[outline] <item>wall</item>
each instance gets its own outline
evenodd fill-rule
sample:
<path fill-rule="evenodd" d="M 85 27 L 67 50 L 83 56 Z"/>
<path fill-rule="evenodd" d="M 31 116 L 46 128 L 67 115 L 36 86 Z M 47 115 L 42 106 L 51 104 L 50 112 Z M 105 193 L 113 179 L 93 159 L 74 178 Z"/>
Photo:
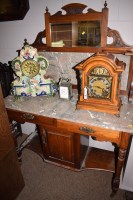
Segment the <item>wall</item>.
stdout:
<path fill-rule="evenodd" d="M 29 0 L 30 5 L 30 9 L 24 19 L 25 20 L 5 22 L 0 22 L 0 62 L 3 62 L 7 63 L 11 60 L 15 58 L 17 55 L 16 49 L 17 50 L 21 49 L 23 45 L 24 40 L 26 37 L 29 43 L 33 43 L 36 37 L 37 33 L 45 29 L 44 18 L 44 14 L 46 6 L 48 7 L 51 14 L 54 14 L 56 11 L 61 10 L 61 7 L 69 3 L 81 3 L 85 4 L 89 7 L 100 11 L 104 4 L 104 0 L 84 0 L 80 1 L 70 0 L 57 0 L 59 1 L 51 0 Z M 115 29 L 119 31 L 124 41 L 128 44 L 133 44 L 133 13 L 132 15 L 133 1 L 131 0 L 108 0 L 109 16 L 109 21 L 108 26 L 113 29 Z M 131 148 L 123 182 L 121 179 L 121 187 L 128 190 L 133 191 L 133 180 L 131 176 L 133 161 L 133 152 L 132 154 L 133 148 L 132 144 Z M 28 134 L 30 132 L 35 128 L 30 125 L 26 124 L 26 126 L 22 126 L 24 132 Z M 108 143 L 104 144 L 91 144 L 93 145 L 97 145 L 101 146 L 101 148 L 105 147 L 112 150 L 112 147 Z M 121 87 L 126 87 L 125 78 L 123 82 L 125 85 Z M 128 57 L 126 62 L 129 63 Z M 110 42 L 112 40 L 107 40 Z M 128 71 L 128 66 L 126 70 Z M 127 71 L 126 74 L 127 77 Z"/>
<path fill-rule="evenodd" d="M 17 56 L 16 50 L 21 49 L 23 45 L 24 40 L 26 37 L 29 43 L 33 43 L 36 37 L 37 33 L 43 30 L 44 30 L 45 26 L 44 21 L 44 15 L 46 6 L 48 7 L 51 14 L 54 14 L 56 11 L 61 10 L 61 7 L 68 3 L 76 2 L 78 3 L 82 3 L 88 6 L 89 7 L 99 11 L 103 8 L 104 0 L 76 0 L 59 0 L 55 2 L 54 0 L 37 0 L 39 1 L 33 0 L 29 0 L 30 6 L 30 8 L 27 14 L 24 19 L 24 20 L 5 22 L 0 22 L 0 62 L 6 62 L 6 63 L 10 60 L 11 60 Z M 133 1 L 131 0 L 108 0 L 107 3 L 108 3 L 109 13 L 109 21 L 108 26 L 111 28 L 119 30 L 120 33 L 124 41 L 129 44 L 133 44 L 133 17 L 132 13 Z"/>

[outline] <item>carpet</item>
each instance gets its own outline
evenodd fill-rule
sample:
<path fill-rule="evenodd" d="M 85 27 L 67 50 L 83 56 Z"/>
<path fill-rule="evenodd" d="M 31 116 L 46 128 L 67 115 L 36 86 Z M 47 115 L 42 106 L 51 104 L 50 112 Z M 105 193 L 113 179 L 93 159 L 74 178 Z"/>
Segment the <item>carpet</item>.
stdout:
<path fill-rule="evenodd" d="M 111 187 L 112 173 L 109 172 L 92 170 L 91 169 L 80 172 L 75 172 L 67 169 L 43 162 L 42 158 L 34 152 L 30 150 L 25 148 L 22 154 L 22 161 L 21 168 L 25 183 L 25 187 L 19 195 L 16 200 L 111 200 L 109 199 L 116 200 L 125 200 L 125 191 L 119 189 L 115 196 L 112 198 L 110 197 L 111 191 Z"/>

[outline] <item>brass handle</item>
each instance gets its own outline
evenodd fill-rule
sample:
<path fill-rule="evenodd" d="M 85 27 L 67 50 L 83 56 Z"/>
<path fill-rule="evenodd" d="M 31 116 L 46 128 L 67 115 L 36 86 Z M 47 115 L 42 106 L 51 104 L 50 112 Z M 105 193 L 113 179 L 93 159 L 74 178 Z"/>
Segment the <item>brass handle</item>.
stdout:
<path fill-rule="evenodd" d="M 82 131 L 89 133 L 94 133 L 95 131 L 90 128 L 86 127 L 80 127 L 79 129 Z"/>
<path fill-rule="evenodd" d="M 30 119 L 31 120 L 35 119 L 35 116 L 31 114 L 27 113 L 23 114 L 23 117 L 26 119 Z"/>

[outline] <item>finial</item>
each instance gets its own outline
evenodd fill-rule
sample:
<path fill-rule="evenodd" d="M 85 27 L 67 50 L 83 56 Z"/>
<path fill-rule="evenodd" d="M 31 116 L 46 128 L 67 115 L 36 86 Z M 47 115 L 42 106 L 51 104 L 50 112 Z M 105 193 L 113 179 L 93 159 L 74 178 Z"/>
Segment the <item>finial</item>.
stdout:
<path fill-rule="evenodd" d="M 105 0 L 104 7 L 105 8 L 107 8 L 107 2 Z"/>
<path fill-rule="evenodd" d="M 50 11 L 49 10 L 47 6 L 46 7 L 46 12 Z"/>
<path fill-rule="evenodd" d="M 29 45 L 29 42 L 28 44 L 26 37 L 24 40 L 24 44 L 23 42 L 24 46 L 26 45 Z"/>

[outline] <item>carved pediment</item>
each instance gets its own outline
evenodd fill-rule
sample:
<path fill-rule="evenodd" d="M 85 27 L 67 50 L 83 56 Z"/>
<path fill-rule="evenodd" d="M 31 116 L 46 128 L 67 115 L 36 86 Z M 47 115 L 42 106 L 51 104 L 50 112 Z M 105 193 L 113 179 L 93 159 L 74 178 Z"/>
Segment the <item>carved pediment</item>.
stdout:
<path fill-rule="evenodd" d="M 82 12 L 87 6 L 83 4 L 77 3 L 71 3 L 73 4 L 68 4 L 62 7 L 62 9 L 66 11 L 66 15 L 72 15 L 77 14 L 81 14 Z"/>
<path fill-rule="evenodd" d="M 119 32 L 116 30 L 108 28 L 107 31 L 107 35 L 108 37 L 112 37 L 113 38 L 113 42 L 112 43 L 107 45 L 108 46 L 113 47 L 111 46 L 116 47 L 130 47 L 130 45 L 126 44 L 123 40 Z"/>

